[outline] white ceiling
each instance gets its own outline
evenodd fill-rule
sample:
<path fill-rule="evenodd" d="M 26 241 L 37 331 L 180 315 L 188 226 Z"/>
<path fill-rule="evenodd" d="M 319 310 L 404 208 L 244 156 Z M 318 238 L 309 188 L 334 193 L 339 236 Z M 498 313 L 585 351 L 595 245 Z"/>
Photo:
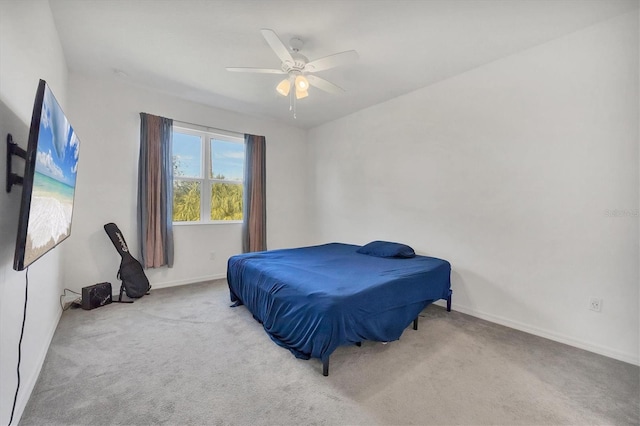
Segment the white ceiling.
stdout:
<path fill-rule="evenodd" d="M 639 0 L 395 0 L 288 1 L 274 0 L 49 0 L 70 71 L 103 77 L 118 78 L 129 83 L 221 108 L 275 119 L 297 127 L 310 128 L 439 81 L 637 8 Z M 346 89 L 343 95 L 332 95 L 311 87 L 308 98 L 298 101 L 295 121 L 289 109 L 289 100 L 277 94 L 274 88 L 283 76 L 271 74 L 230 73 L 224 67 L 252 67 L 279 68 L 281 63 L 258 31 L 262 28 L 272 28 L 286 45 L 293 35 L 306 42 L 301 52 L 311 60 L 342 51 L 356 49 L 361 59 L 351 65 L 316 74 Z M 117 74 L 115 70 L 125 71 L 127 77 Z"/>

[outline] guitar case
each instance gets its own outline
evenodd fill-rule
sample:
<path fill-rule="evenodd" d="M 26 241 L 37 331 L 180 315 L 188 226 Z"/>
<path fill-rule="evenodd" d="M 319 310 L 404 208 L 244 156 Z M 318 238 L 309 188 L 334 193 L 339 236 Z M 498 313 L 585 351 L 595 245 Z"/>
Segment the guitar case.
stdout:
<path fill-rule="evenodd" d="M 121 261 L 117 276 L 122 282 L 120 292 L 120 302 L 122 299 L 123 290 L 129 298 L 139 298 L 149 293 L 151 286 L 140 262 L 131 255 L 127 244 L 120 230 L 115 223 L 109 223 L 104 225 L 104 229 L 121 257 Z"/>

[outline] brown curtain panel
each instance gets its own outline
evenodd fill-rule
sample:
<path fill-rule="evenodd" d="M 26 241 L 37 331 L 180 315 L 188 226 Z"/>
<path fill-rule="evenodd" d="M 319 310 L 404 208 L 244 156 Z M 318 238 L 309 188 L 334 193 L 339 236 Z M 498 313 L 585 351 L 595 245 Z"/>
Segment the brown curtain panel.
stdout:
<path fill-rule="evenodd" d="M 138 234 L 140 246 L 140 260 L 145 268 L 152 268 L 164 266 L 172 267 L 174 253 L 172 224 L 173 182 L 172 151 L 172 130 L 173 120 L 140 112 L 141 123 L 140 132 L 140 147 L 138 185 Z"/>
<path fill-rule="evenodd" d="M 245 134 L 245 157 L 243 203 L 243 226 L 242 230 L 243 244 L 243 252 L 251 252 L 267 250 L 266 243 L 266 169 L 265 165 L 266 149 L 266 140 L 264 136 L 260 136 Z"/>

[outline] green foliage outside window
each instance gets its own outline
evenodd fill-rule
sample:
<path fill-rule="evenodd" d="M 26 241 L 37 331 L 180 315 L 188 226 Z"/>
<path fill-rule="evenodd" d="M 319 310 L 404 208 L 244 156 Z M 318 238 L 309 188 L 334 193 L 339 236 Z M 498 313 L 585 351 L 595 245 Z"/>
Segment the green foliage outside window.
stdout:
<path fill-rule="evenodd" d="M 243 220 L 242 211 L 243 186 L 240 184 L 218 183 L 214 183 L 212 187 L 211 196 L 211 220 Z"/>
<path fill-rule="evenodd" d="M 211 190 L 211 201 L 210 216 L 211 220 L 243 220 L 243 188 L 242 184 L 225 183 L 213 183 Z M 173 208 L 173 221 L 177 222 L 184 221 L 200 221 L 200 213 L 201 193 L 200 182 L 174 180 Z"/>
<path fill-rule="evenodd" d="M 174 181 L 173 196 L 173 221 L 200 221 L 200 186 L 199 182 L 189 181 Z"/>
<path fill-rule="evenodd" d="M 200 181 L 182 180 L 178 179 L 182 176 L 180 160 L 174 157 L 173 162 L 174 181 L 173 184 L 173 222 L 191 222 L 200 221 L 201 189 Z M 243 187 L 242 183 L 232 183 L 214 182 L 211 188 L 211 197 L 210 216 L 211 220 L 243 220 Z M 224 175 L 219 174 L 211 178 L 219 180 L 226 180 Z"/>

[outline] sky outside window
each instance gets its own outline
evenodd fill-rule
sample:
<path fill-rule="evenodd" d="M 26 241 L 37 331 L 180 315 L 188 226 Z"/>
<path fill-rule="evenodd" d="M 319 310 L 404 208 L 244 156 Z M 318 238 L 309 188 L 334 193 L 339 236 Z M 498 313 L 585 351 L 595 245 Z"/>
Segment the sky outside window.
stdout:
<path fill-rule="evenodd" d="M 211 177 L 214 178 L 220 175 L 224 176 L 225 180 L 242 181 L 244 169 L 244 144 L 211 139 L 211 166 L 212 164 Z"/>
<path fill-rule="evenodd" d="M 183 177 L 198 178 L 202 177 L 202 156 L 201 137 L 177 132 L 173 132 L 173 150 L 174 172 L 176 177 Z"/>

